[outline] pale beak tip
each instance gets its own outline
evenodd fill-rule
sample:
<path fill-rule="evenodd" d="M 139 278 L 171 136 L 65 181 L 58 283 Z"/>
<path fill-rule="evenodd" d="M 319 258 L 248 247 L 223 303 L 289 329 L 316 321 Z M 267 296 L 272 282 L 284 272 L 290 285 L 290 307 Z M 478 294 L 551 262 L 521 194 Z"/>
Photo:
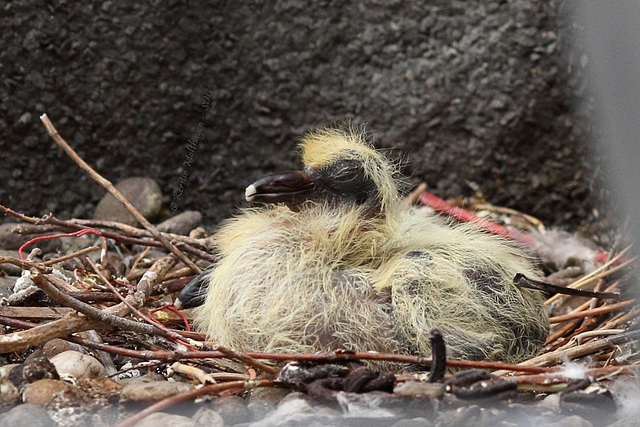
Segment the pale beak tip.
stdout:
<path fill-rule="evenodd" d="M 251 202 L 254 198 L 254 197 L 257 192 L 257 191 L 254 185 L 252 184 L 245 189 L 245 200 Z"/>

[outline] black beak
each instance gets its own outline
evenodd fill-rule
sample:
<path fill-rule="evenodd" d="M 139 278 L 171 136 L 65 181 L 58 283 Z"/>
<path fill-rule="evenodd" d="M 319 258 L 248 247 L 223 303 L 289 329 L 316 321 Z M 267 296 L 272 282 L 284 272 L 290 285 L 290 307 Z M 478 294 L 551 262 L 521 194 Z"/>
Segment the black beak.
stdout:
<path fill-rule="evenodd" d="M 260 179 L 246 188 L 245 193 L 246 200 L 252 202 L 274 203 L 285 202 L 296 202 L 307 199 L 306 196 L 314 192 L 316 186 L 309 174 L 303 171 L 290 172 L 270 175 Z"/>

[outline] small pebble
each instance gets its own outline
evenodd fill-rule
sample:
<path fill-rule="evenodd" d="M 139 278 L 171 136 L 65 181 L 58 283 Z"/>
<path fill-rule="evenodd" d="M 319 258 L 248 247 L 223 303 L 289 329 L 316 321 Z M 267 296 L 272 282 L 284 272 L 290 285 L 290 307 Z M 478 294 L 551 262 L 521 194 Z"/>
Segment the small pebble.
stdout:
<path fill-rule="evenodd" d="M 24 402 L 49 407 L 56 407 L 77 406 L 85 401 L 85 396 L 80 388 L 59 380 L 47 379 L 43 379 L 34 382 L 26 386 L 22 397 Z"/>
<path fill-rule="evenodd" d="M 158 412 L 150 415 L 141 420 L 134 425 L 137 427 L 156 427 L 160 426 L 183 427 L 200 427 L 200 425 L 189 418 L 181 415 L 171 414 Z"/>
<path fill-rule="evenodd" d="M 69 351 L 85 352 L 84 348 L 80 345 L 58 338 L 56 338 L 51 340 L 44 344 L 40 350 L 42 352 L 42 356 L 50 359 L 59 354 L 64 352 Z"/>
<path fill-rule="evenodd" d="M 161 209 L 162 199 L 162 194 L 159 186 L 153 179 L 142 177 L 132 177 L 119 182 L 115 187 L 147 220 L 152 221 L 157 217 Z M 108 192 L 100 201 L 97 206 L 93 217 L 97 220 L 103 220 L 120 222 L 133 226 L 139 226 L 138 222 L 133 215 L 126 210 L 127 209 Z"/>
<path fill-rule="evenodd" d="M 196 412 L 191 419 L 196 423 L 201 426 L 214 427 L 224 427 L 225 424 L 223 418 L 215 411 L 209 408 L 201 407 Z"/>
<path fill-rule="evenodd" d="M 212 409 L 220 415 L 224 421 L 226 425 L 233 425 L 250 421 L 250 413 L 243 398 L 236 396 L 225 396 L 212 400 L 209 405 L 209 408 Z"/>
<path fill-rule="evenodd" d="M 12 275 L 8 277 L 0 277 L 0 298 L 6 298 L 13 294 L 13 289 L 17 280 L 20 278 Z M 7 265 L 6 263 L 2 265 Z"/>
<path fill-rule="evenodd" d="M 16 250 L 31 238 L 14 232 L 11 230 L 18 224 L 12 223 L 6 223 L 4 224 L 0 224 L 0 249 L 7 250 Z"/>
<path fill-rule="evenodd" d="M 593 427 L 593 424 L 590 422 L 577 415 L 573 415 L 564 418 L 558 422 L 552 423 L 547 424 L 547 427 Z"/>
<path fill-rule="evenodd" d="M 202 214 L 197 211 L 185 211 L 162 222 L 155 227 L 160 231 L 165 232 L 182 235 L 189 235 L 190 232 L 201 224 L 202 218 Z"/>
<path fill-rule="evenodd" d="M 11 371 L 15 369 L 19 369 L 19 365 L 15 364 L 0 366 L 0 404 L 12 404 L 16 402 L 20 399 L 20 392 L 18 388 L 14 383 L 11 378 Z"/>
<path fill-rule="evenodd" d="M 55 423 L 49 416 L 46 409 L 37 405 L 26 403 L 14 407 L 1 415 L 0 420 L 0 427 L 14 427 L 18 426 L 39 427 L 55 427 Z"/>
<path fill-rule="evenodd" d="M 435 425 L 433 422 L 425 418 L 419 417 L 418 418 L 408 419 L 404 419 L 396 422 L 390 427 L 430 427 Z"/>
<path fill-rule="evenodd" d="M 259 401 L 252 401 L 247 404 L 247 408 L 252 420 L 256 421 L 264 418 L 271 412 L 275 411 L 276 407 L 273 403 L 267 400 L 263 400 Z"/>
<path fill-rule="evenodd" d="M 179 382 L 161 381 L 147 381 L 136 379 L 126 384 L 123 388 L 120 395 L 122 401 L 147 402 L 155 402 L 179 393 L 185 392 L 194 389 L 191 384 Z"/>
<path fill-rule="evenodd" d="M 7 263 L 2 263 L 0 266 L 0 271 L 3 271 L 5 274 L 13 276 L 20 276 L 22 271 L 21 267 L 13 264 Z M 0 256 L 5 257 L 9 257 L 19 259 L 19 254 L 17 250 L 6 250 L 0 249 Z"/>
<path fill-rule="evenodd" d="M 61 377 L 70 376 L 81 382 L 86 379 L 103 378 L 106 376 L 106 369 L 97 359 L 89 355 L 72 350 L 60 353 L 50 359 Z"/>
<path fill-rule="evenodd" d="M 22 373 L 22 378 L 26 384 L 34 382 L 43 379 L 51 379 L 56 380 L 60 379 L 59 375 L 55 366 L 49 359 L 42 357 L 35 357 L 33 358 L 28 358 L 21 366 Z"/>

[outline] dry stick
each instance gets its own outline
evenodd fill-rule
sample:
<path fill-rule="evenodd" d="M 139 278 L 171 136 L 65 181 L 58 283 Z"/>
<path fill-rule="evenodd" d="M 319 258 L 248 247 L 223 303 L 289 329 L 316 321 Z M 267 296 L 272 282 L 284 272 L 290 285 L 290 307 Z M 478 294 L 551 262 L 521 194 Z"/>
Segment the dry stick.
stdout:
<path fill-rule="evenodd" d="M 80 219 L 70 219 L 69 222 L 75 224 L 92 227 L 108 228 L 113 229 L 134 237 L 153 237 L 149 231 L 114 221 Z M 162 234 L 172 239 L 191 245 L 202 248 L 206 248 L 211 245 L 212 237 L 199 239 L 188 236 L 165 232 L 159 232 Z"/>
<path fill-rule="evenodd" d="M 67 154 L 74 161 L 124 206 L 136 219 L 140 224 L 152 234 L 154 238 L 158 240 L 172 253 L 186 265 L 190 267 L 197 274 L 201 273 L 201 269 L 194 264 L 184 253 L 180 251 L 163 235 L 142 215 L 127 200 L 113 185 L 110 181 L 106 179 L 99 174 L 80 157 L 66 142 L 60 135 L 49 119 L 47 115 L 43 114 L 40 118 L 50 136 Z"/>
<path fill-rule="evenodd" d="M 97 246 L 91 246 L 75 252 L 53 259 L 43 262 L 43 264 L 47 266 L 51 265 L 70 259 L 89 253 L 101 249 Z"/>
<path fill-rule="evenodd" d="M 549 335 L 545 341 L 545 345 L 548 346 L 558 339 L 565 336 L 565 335 L 579 326 L 580 322 L 576 320 L 576 321 L 568 323 L 558 328 Z M 552 346 L 553 347 L 556 345 Z"/>
<path fill-rule="evenodd" d="M 102 326 L 101 322 L 92 321 L 77 313 L 69 313 L 60 319 L 45 324 L 39 325 L 29 330 L 15 332 L 10 334 L 0 335 L 0 354 L 23 351 L 32 346 L 41 345 L 52 339 L 57 338 L 64 337 L 71 334 L 97 328 Z"/>
<path fill-rule="evenodd" d="M 198 380 L 202 385 L 210 384 L 214 384 L 220 381 L 226 381 L 241 380 L 245 381 L 251 379 L 247 374 L 225 372 L 217 373 L 210 373 L 194 366 L 179 362 L 175 362 L 169 367 L 175 372 Z"/>
<path fill-rule="evenodd" d="M 142 411 L 118 424 L 116 427 L 126 427 L 134 424 L 146 417 L 156 412 L 181 402 L 207 394 L 217 393 L 228 390 L 237 389 L 241 389 L 248 390 L 260 387 L 273 386 L 273 381 L 269 379 L 252 381 L 233 381 L 225 383 L 208 385 L 197 389 L 177 394 L 168 398 L 162 400 L 150 406 Z"/>
<path fill-rule="evenodd" d="M 30 217 L 12 210 L 0 204 L 0 211 L 6 215 L 10 215 L 30 223 L 36 224 L 37 227 L 46 227 L 41 231 L 29 230 L 29 233 L 43 233 L 62 229 L 83 230 L 91 227 L 79 224 L 80 220 L 63 221 L 56 218 L 53 215 L 49 214 L 41 218 Z M 125 244 L 136 244 L 145 246 L 164 247 L 162 242 L 134 237 L 124 236 L 116 233 L 100 230 L 103 236 Z M 190 245 L 191 241 L 186 241 L 182 238 L 178 238 L 184 250 L 204 259 L 214 261 L 216 256 Z M 177 235 L 166 233 L 160 233 L 171 238 Z M 17 223 L 15 227 L 20 232 L 21 225 Z M 153 237 L 149 232 L 145 237 Z M 206 245 L 206 243 L 198 243 L 198 246 Z"/>
<path fill-rule="evenodd" d="M 117 327 L 118 329 L 133 330 L 149 334 L 153 333 L 154 329 L 138 322 L 128 320 L 113 314 L 108 313 L 107 310 L 100 310 L 88 304 L 82 302 L 62 292 L 48 282 L 55 278 L 49 275 L 43 275 L 38 271 L 33 269 L 30 276 L 34 283 L 50 297 L 54 301 L 62 305 L 70 307 L 91 319 Z"/>
<path fill-rule="evenodd" d="M 257 359 L 277 361 L 310 361 L 322 363 L 332 363 L 345 360 L 372 360 L 414 364 L 422 366 L 430 366 L 432 359 L 419 356 L 365 352 L 348 353 L 344 352 L 305 354 L 271 353 L 248 352 L 244 355 Z M 65 339 L 88 347 L 143 360 L 151 360 L 172 361 L 188 359 L 199 359 L 220 358 L 227 357 L 220 351 L 168 351 L 164 350 L 152 351 L 146 351 L 133 350 L 111 345 L 99 343 L 75 337 L 65 337 Z M 547 373 L 557 371 L 555 367 L 549 368 L 545 367 L 517 365 L 500 362 L 454 360 L 449 359 L 446 364 L 451 367 L 474 369 L 500 369 L 508 373 L 512 372 Z M 26 329 L 31 328 L 36 329 L 41 328 L 34 323 L 5 317 L 0 315 L 0 323 L 13 327 Z M 56 335 L 51 338 L 64 337 L 64 335 Z M 53 322 L 43 326 L 52 325 Z M 87 323 L 85 318 L 82 322 Z"/>
<path fill-rule="evenodd" d="M 140 253 L 131 266 L 130 271 L 130 272 L 126 277 L 129 281 L 133 277 L 130 277 L 132 272 L 133 272 L 137 269 L 138 265 L 147 254 L 149 252 L 150 248 L 151 247 L 146 247 L 142 253 Z"/>
<path fill-rule="evenodd" d="M 109 353 L 102 350 L 97 350 L 96 352 L 105 367 L 107 375 L 110 376 L 115 375 L 117 372 L 114 362 Z M 101 336 L 94 330 L 87 330 L 86 332 L 88 339 L 95 342 L 101 343 L 103 342 Z"/>
<path fill-rule="evenodd" d="M 58 231 L 66 229 L 80 230 L 90 228 L 97 228 L 101 229 L 103 236 L 109 238 L 129 244 L 138 244 L 150 246 L 164 247 L 161 242 L 145 240 L 144 238 L 153 238 L 152 234 L 146 230 L 120 223 L 111 221 L 72 219 L 66 221 L 58 219 L 49 214 L 39 219 L 38 218 L 26 217 L 36 222 L 35 224 L 26 226 L 17 223 L 12 229 L 12 231 L 19 234 L 39 234 Z M 169 239 L 177 240 L 187 252 L 193 253 L 203 258 L 207 259 L 212 256 L 206 252 L 203 252 L 209 256 L 202 256 L 203 250 L 215 244 L 212 237 L 198 239 L 173 233 L 159 232 Z M 111 229 L 124 233 L 126 235 L 121 235 L 116 233 L 103 230 L 104 228 Z M 4 211 L 9 214 L 10 209 L 0 205 L 0 211 Z M 13 212 L 20 218 L 26 216 Z"/>
<path fill-rule="evenodd" d="M 621 309 L 626 307 L 635 303 L 637 301 L 634 299 L 632 300 L 624 301 L 619 303 L 598 307 L 593 309 L 585 310 L 578 312 L 549 318 L 549 322 L 553 324 L 578 319 L 602 314 L 607 313 Z"/>
<path fill-rule="evenodd" d="M 143 314 L 138 311 L 136 307 L 131 306 L 108 281 L 92 261 L 89 258 L 87 261 L 109 289 L 116 294 L 131 311 L 138 316 L 146 321 L 151 325 L 162 335 L 173 340 L 186 341 L 191 345 L 198 348 L 203 347 L 202 343 L 186 338 L 170 330 L 163 325 L 160 325 L 153 321 Z M 228 358 L 241 361 L 246 364 L 255 368 L 271 374 L 277 374 L 279 370 L 262 362 L 256 360 L 245 354 L 225 347 L 220 345 L 214 347 Z M 150 288 L 146 292 L 145 300 L 149 296 Z"/>
<path fill-rule="evenodd" d="M 109 290 L 115 294 L 127 307 L 132 313 L 142 319 L 154 328 L 156 332 L 165 337 L 171 339 L 176 340 L 180 342 L 184 342 L 184 338 L 178 334 L 171 331 L 163 325 L 157 323 L 139 311 L 137 307 L 135 307 L 124 297 L 117 290 L 108 280 L 97 267 L 95 263 L 91 259 L 87 259 L 87 261 Z M 202 345 L 198 343 L 192 343 L 191 340 L 186 340 L 192 345 Z"/>
<path fill-rule="evenodd" d="M 421 183 L 403 199 L 403 204 L 406 206 L 411 206 L 416 205 L 418 201 L 421 194 L 425 191 L 426 191 L 427 187 L 426 183 Z"/>
<path fill-rule="evenodd" d="M 611 319 L 601 326 L 601 329 L 607 329 L 612 328 L 628 321 L 640 315 L 640 308 L 636 308 L 632 310 L 625 314 L 621 313 L 620 317 L 615 317 Z"/>
<path fill-rule="evenodd" d="M 540 230 L 545 228 L 543 223 L 538 219 L 532 216 L 518 211 L 510 208 L 494 206 L 494 205 L 483 203 L 478 203 L 471 206 L 473 210 L 483 210 L 492 211 L 498 213 L 516 216 L 524 219 L 532 225 L 537 229 Z"/>
<path fill-rule="evenodd" d="M 581 322 L 578 319 L 556 328 L 547 338 L 546 342 L 545 342 L 547 350 L 555 350 L 569 341 L 569 338 L 564 337 L 571 331 L 575 331 L 579 326 Z M 581 313 L 591 305 L 591 301 L 587 301 L 566 314 L 571 315 Z M 620 283 L 620 280 L 617 281 L 604 290 L 609 291 L 618 287 Z M 554 342 L 557 340 L 562 337 L 564 341 L 560 342 Z"/>
<path fill-rule="evenodd" d="M 623 259 L 624 255 L 632 248 L 629 245 L 616 256 L 592 272 L 577 280 L 568 286 L 570 288 L 581 288 L 594 281 L 605 277 L 621 269 L 626 267 L 634 262 L 634 260 L 629 260 L 606 271 L 603 271 L 610 267 L 619 260 Z M 545 305 L 549 305 L 561 298 L 563 295 L 558 294 L 554 295 L 544 302 Z"/>
<path fill-rule="evenodd" d="M 602 339 L 600 340 L 595 340 L 584 344 L 569 348 L 556 350 L 533 358 L 519 364 L 523 366 L 548 366 L 565 359 L 571 360 L 586 355 L 591 354 L 613 347 L 614 345 L 609 339 Z"/>
<path fill-rule="evenodd" d="M 605 298 L 618 300 L 621 295 L 617 292 L 609 292 L 593 291 L 578 289 L 562 286 L 558 286 L 547 282 L 531 279 L 521 273 L 517 273 L 513 279 L 513 284 L 519 287 L 561 294 L 597 298 L 605 299 Z"/>
<path fill-rule="evenodd" d="M 580 312 L 585 310 L 590 306 L 591 302 L 592 301 L 586 301 L 586 302 L 575 308 L 568 313 L 566 314 L 571 314 Z M 604 290 L 608 292 L 619 287 L 621 280 L 617 280 Z"/>
<path fill-rule="evenodd" d="M 152 288 L 158 283 L 160 283 L 167 273 L 176 263 L 176 259 L 172 256 L 168 256 L 159 259 L 148 269 L 139 281 L 133 294 L 129 294 L 125 299 L 136 308 L 142 307 L 146 302 L 150 294 Z M 121 303 L 105 310 L 109 312 L 117 314 L 121 316 L 127 315 L 129 311 L 127 307 L 124 303 Z"/>
<path fill-rule="evenodd" d="M 17 258 L 0 256 L 0 264 L 5 263 L 15 265 L 23 269 L 23 270 L 27 270 L 32 268 L 36 268 L 44 273 L 50 273 L 54 270 L 52 268 L 41 263 L 36 262 L 25 259 L 26 260 L 21 260 Z"/>
<path fill-rule="evenodd" d="M 275 375 L 279 372 L 279 369 L 259 361 L 245 353 L 239 352 L 229 348 L 219 345 L 214 346 L 214 350 L 220 351 L 222 353 L 228 358 L 239 361 L 243 362 L 244 364 L 263 371 L 264 372 Z"/>
<path fill-rule="evenodd" d="M 126 236 L 111 232 L 101 230 L 101 235 L 119 242 L 127 244 L 136 244 L 144 246 L 165 247 L 162 243 L 158 241 L 135 237 Z M 51 215 L 45 215 L 39 222 L 39 224 L 50 225 L 58 225 L 67 229 L 81 230 L 91 228 L 71 221 L 66 221 L 60 220 Z M 181 247 L 187 252 L 189 252 L 201 258 L 214 261 L 215 257 L 211 254 L 183 242 L 180 242 Z"/>
<path fill-rule="evenodd" d="M 63 300 L 73 308 L 90 316 L 96 316 L 102 321 L 90 321 L 85 317 L 74 313 L 66 316 L 61 319 L 39 326 L 28 331 L 22 331 L 0 336 L 0 354 L 16 351 L 21 351 L 33 346 L 42 344 L 53 338 L 63 337 L 72 333 L 100 328 L 104 322 L 113 325 L 121 329 L 128 329 L 150 334 L 155 330 L 148 325 L 120 318 L 130 312 L 124 302 L 102 311 L 81 302 L 61 292 L 54 286 L 49 284 L 47 280 L 57 283 L 61 280 L 47 273 L 43 278 L 40 274 L 40 269 L 52 269 L 44 266 L 39 267 L 35 262 L 35 268 L 31 268 L 33 281 L 43 286 L 42 290 L 54 300 Z M 140 306 L 144 304 L 153 285 L 158 282 L 175 263 L 175 258 L 169 256 L 158 260 L 145 274 L 139 282 L 135 293 L 126 297 L 134 306 Z"/>
<path fill-rule="evenodd" d="M 509 377 L 509 379 L 517 382 L 520 384 L 529 383 L 527 384 L 547 385 L 557 383 L 565 383 L 575 379 L 565 375 L 561 372 L 556 372 L 558 373 L 526 375 L 522 375 Z M 640 365 L 623 365 L 621 366 L 612 366 L 586 369 L 585 373 L 585 377 L 593 377 L 608 376 L 614 374 L 637 374 L 640 370 Z"/>
<path fill-rule="evenodd" d="M 31 224 L 36 224 L 39 220 L 39 218 L 31 217 L 13 210 L 2 205 L 0 205 L 0 210 L 3 214 L 12 216 L 20 219 L 26 222 L 33 223 Z"/>

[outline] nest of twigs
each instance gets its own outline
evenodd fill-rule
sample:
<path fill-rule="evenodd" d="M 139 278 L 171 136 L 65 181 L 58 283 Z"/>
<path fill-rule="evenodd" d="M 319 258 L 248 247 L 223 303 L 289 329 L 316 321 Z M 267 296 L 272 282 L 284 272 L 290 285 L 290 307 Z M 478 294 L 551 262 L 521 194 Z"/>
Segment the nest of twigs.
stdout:
<path fill-rule="evenodd" d="M 620 401 L 610 387 L 622 378 L 633 379 L 639 369 L 636 320 L 639 312 L 630 291 L 635 263 L 629 248 L 615 246 L 601 251 L 589 247 L 580 253 L 590 259 L 550 259 L 554 248 L 533 248 L 545 261 L 547 295 L 552 328 L 542 354 L 516 365 L 482 361 L 445 360 L 445 344 L 437 331 L 432 331 L 432 357 L 376 353 L 278 354 L 233 351 L 208 341 L 206 336 L 189 330 L 190 310 L 180 312 L 170 307 L 178 291 L 213 260 L 210 238 L 200 231 L 187 236 L 160 232 L 142 218 L 143 229 L 112 222 L 71 219 L 32 218 L 0 205 L 2 211 L 23 221 L 12 229 L 25 240 L 18 257 L 0 256 L 0 264 L 11 264 L 23 270 L 18 289 L 0 307 L 0 322 L 4 327 L 0 340 L 0 356 L 14 367 L 0 372 L 5 410 L 23 400 L 56 409 L 67 406 L 90 412 L 121 401 L 147 401 L 147 409 L 127 407 L 115 421 L 129 426 L 151 413 L 200 396 L 215 396 L 246 393 L 249 389 L 276 387 L 301 390 L 325 403 L 340 403 L 339 393 L 387 393 L 382 406 L 422 407 L 434 411 L 473 406 L 479 401 L 534 406 L 549 396 L 560 396 L 555 405 L 537 405 L 555 414 L 591 414 L 595 418 L 612 415 Z M 127 376 L 160 374 L 188 386 L 141 397 L 123 385 Z M 71 374 L 50 361 L 62 354 L 57 347 L 89 355 L 101 365 L 100 374 Z M 534 219 L 512 211 L 477 204 L 471 207 L 486 213 L 491 220 L 521 224 L 544 235 L 543 226 Z M 60 381 L 60 376 L 78 390 L 41 403 L 28 388 L 39 381 Z M 367 360 L 399 362 L 413 366 L 418 373 L 396 374 L 370 371 L 356 362 Z M 118 198 L 115 188 L 80 160 L 44 116 L 49 133 L 81 167 Z M 44 239 L 60 239 L 71 243 L 64 254 L 44 252 L 38 248 Z M 467 211 L 447 205 L 429 203 L 432 207 L 467 221 Z M 422 196 L 422 187 L 408 198 L 408 202 L 433 200 Z M 585 290 L 586 294 L 565 295 L 564 288 Z M 298 363 L 282 368 L 284 360 Z"/>

